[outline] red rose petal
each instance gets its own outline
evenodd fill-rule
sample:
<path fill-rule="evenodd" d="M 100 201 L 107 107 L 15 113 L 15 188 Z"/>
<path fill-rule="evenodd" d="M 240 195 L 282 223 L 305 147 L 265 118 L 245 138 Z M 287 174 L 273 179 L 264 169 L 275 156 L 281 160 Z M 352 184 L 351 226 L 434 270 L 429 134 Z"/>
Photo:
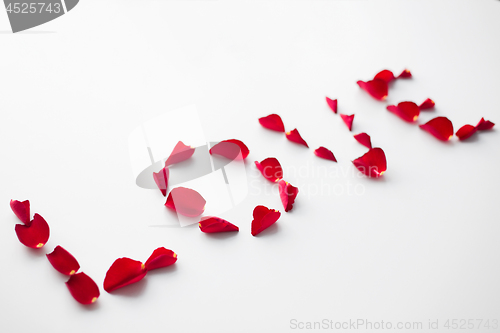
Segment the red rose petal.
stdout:
<path fill-rule="evenodd" d="M 280 197 L 284 207 L 286 213 L 287 212 L 291 210 L 292 210 L 295 199 L 299 192 L 298 188 L 293 186 L 287 182 L 282 179 L 282 180 L 279 181 L 279 189 Z"/>
<path fill-rule="evenodd" d="M 163 247 L 160 247 L 155 250 L 145 263 L 145 267 L 148 271 L 160 268 L 167 267 L 173 264 L 177 261 L 177 254 L 170 250 Z"/>
<path fill-rule="evenodd" d="M 337 161 L 334 155 L 331 151 L 324 147 L 320 147 L 314 151 L 314 154 L 319 157 L 325 159 L 337 162 Z"/>
<path fill-rule="evenodd" d="M 291 141 L 305 146 L 308 148 L 309 148 L 307 143 L 306 142 L 300 135 L 297 129 L 295 129 L 289 132 L 286 132 L 286 138 Z"/>
<path fill-rule="evenodd" d="M 168 167 L 165 167 L 157 173 L 153 173 L 153 177 L 155 182 L 163 195 L 164 196 L 166 196 L 167 188 L 168 187 L 169 171 Z"/>
<path fill-rule="evenodd" d="M 195 150 L 193 147 L 184 145 L 183 141 L 179 141 L 174 148 L 172 152 L 168 158 L 165 163 L 165 166 L 167 166 L 181 162 L 188 159 L 194 154 Z"/>
<path fill-rule="evenodd" d="M 374 78 L 375 79 L 380 79 L 386 82 L 387 83 L 389 83 L 395 79 L 396 79 L 392 71 L 386 70 L 382 70 L 382 71 L 376 74 Z"/>
<path fill-rule="evenodd" d="M 353 118 L 354 120 L 354 114 L 352 115 L 348 115 L 340 114 L 340 116 L 348 128 L 350 132 L 352 128 Z"/>
<path fill-rule="evenodd" d="M 412 78 L 412 76 L 411 72 L 407 69 L 403 70 L 402 73 L 396 78 Z"/>
<path fill-rule="evenodd" d="M 255 161 L 255 162 L 257 168 L 266 179 L 272 182 L 278 182 L 282 177 L 283 179 L 283 171 L 281 166 L 279 162 L 276 158 L 268 158 L 260 162 Z"/>
<path fill-rule="evenodd" d="M 337 113 L 337 99 L 333 100 L 327 97 L 326 96 L 326 101 L 328 105 L 334 113 Z"/>
<path fill-rule="evenodd" d="M 372 148 L 371 139 L 369 135 L 365 133 L 360 133 L 355 135 L 354 134 L 354 138 L 361 144 L 370 149 Z"/>
<path fill-rule="evenodd" d="M 104 288 L 108 293 L 117 289 L 121 288 L 139 281 L 146 275 L 147 271 L 144 264 L 139 261 L 137 261 L 127 258 L 118 258 L 112 265 L 108 270 L 105 277 L 104 282 Z"/>
<path fill-rule="evenodd" d="M 232 160 L 236 159 L 239 160 L 244 159 L 248 156 L 249 152 L 248 147 L 244 143 L 239 140 L 233 139 L 225 140 L 220 142 L 215 145 L 209 150 L 210 154 L 217 154 Z M 240 154 L 241 151 L 241 156 Z"/>
<path fill-rule="evenodd" d="M 197 191 L 188 188 L 182 187 L 177 187 L 170 191 L 169 195 L 165 204 L 165 206 L 177 212 L 182 215 L 190 217 L 195 217 L 201 215 L 203 212 L 205 207 L 206 201 Z"/>
<path fill-rule="evenodd" d="M 493 128 L 495 124 L 493 122 L 489 121 L 485 121 L 484 118 L 481 118 L 480 122 L 476 125 L 477 130 L 489 130 Z"/>
<path fill-rule="evenodd" d="M 366 82 L 362 81 L 358 81 L 357 83 L 361 89 L 365 90 L 368 93 L 374 98 L 380 100 L 384 100 L 387 98 L 388 94 L 388 86 L 387 82 L 381 79 L 376 79 Z"/>
<path fill-rule="evenodd" d="M 66 285 L 74 299 L 80 303 L 85 305 L 94 303 L 100 295 L 99 289 L 97 285 L 89 276 L 82 272 L 82 273 L 73 274 L 66 283 Z"/>
<path fill-rule="evenodd" d="M 397 105 L 398 106 L 393 105 L 387 106 L 387 110 L 397 115 L 404 120 L 409 122 L 413 122 L 417 120 L 420 113 L 420 109 L 415 103 L 411 102 L 402 102 Z"/>
<path fill-rule="evenodd" d="M 280 116 L 276 114 L 271 114 L 265 117 L 259 118 L 259 123 L 264 127 L 268 129 L 280 132 L 285 132 L 285 130 L 283 122 Z"/>
<path fill-rule="evenodd" d="M 428 98 L 419 106 L 420 110 L 424 110 L 434 108 L 435 104 L 435 103 L 432 99 Z"/>
<path fill-rule="evenodd" d="M 30 220 L 30 205 L 29 200 L 28 200 L 21 202 L 17 200 L 11 200 L 10 202 L 10 206 L 12 210 L 15 214 L 24 224 L 28 224 Z"/>
<path fill-rule="evenodd" d="M 207 233 L 230 232 L 235 231 L 239 231 L 239 228 L 235 225 L 223 219 L 216 217 L 203 217 L 199 223 L 199 227 L 201 231 Z"/>
<path fill-rule="evenodd" d="M 456 135 L 459 139 L 460 140 L 465 140 L 470 137 L 476 132 L 477 132 L 477 128 L 471 125 L 465 125 L 459 129 L 456 133 Z"/>
<path fill-rule="evenodd" d="M 452 137 L 454 132 L 452 123 L 448 118 L 444 117 L 437 117 L 433 119 L 426 123 L 427 124 L 420 125 L 420 129 L 421 128 L 427 131 L 440 140 L 444 141 L 448 141 Z"/>
<path fill-rule="evenodd" d="M 374 178 L 382 176 L 387 169 L 387 165 L 386 158 L 384 151 L 380 148 L 372 148 L 365 154 L 352 162 L 358 170 L 369 177 L 374 177 Z"/>
<path fill-rule="evenodd" d="M 261 232 L 266 229 L 277 221 L 281 215 L 280 211 L 275 210 L 271 210 L 264 206 L 256 206 L 253 212 L 253 218 L 251 229 L 251 234 L 254 236 L 258 235 Z"/>
<path fill-rule="evenodd" d="M 33 220 L 29 224 L 25 225 L 18 224 L 14 227 L 18 238 L 21 243 L 28 247 L 37 249 L 43 247 L 49 239 L 50 234 L 50 230 L 48 225 L 46 221 L 39 214 L 35 214 Z"/>
<path fill-rule="evenodd" d="M 80 266 L 77 260 L 66 250 L 60 246 L 57 246 L 52 253 L 46 255 L 49 261 L 56 270 L 61 273 L 67 275 L 73 275 L 79 270 Z"/>

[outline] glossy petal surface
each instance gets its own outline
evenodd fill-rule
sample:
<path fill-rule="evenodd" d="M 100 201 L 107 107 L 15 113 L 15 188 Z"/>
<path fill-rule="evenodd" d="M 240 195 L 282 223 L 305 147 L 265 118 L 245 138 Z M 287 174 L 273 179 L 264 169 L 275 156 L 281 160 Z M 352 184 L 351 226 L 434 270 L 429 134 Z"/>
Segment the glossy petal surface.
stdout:
<path fill-rule="evenodd" d="M 354 113 L 353 115 L 348 115 L 340 114 L 340 116 L 348 128 L 350 132 L 351 131 L 354 117 Z"/>
<path fill-rule="evenodd" d="M 268 158 L 260 162 L 255 161 L 256 166 L 257 168 L 265 178 L 271 182 L 276 182 L 283 178 L 283 171 L 281 166 L 279 162 L 276 158 Z"/>
<path fill-rule="evenodd" d="M 146 275 L 147 271 L 144 264 L 143 265 L 140 261 L 136 261 L 128 258 L 118 258 L 112 265 L 107 272 L 105 277 L 104 284 L 104 288 L 108 293 L 112 291 L 126 286 L 139 281 Z"/>
<path fill-rule="evenodd" d="M 369 135 L 365 133 L 360 133 L 355 135 L 354 134 L 354 138 L 361 144 L 370 149 L 372 148 L 371 139 Z"/>
<path fill-rule="evenodd" d="M 295 129 L 291 131 L 286 133 L 286 137 L 289 141 L 306 146 L 308 148 L 309 148 L 308 145 L 304 139 L 302 138 L 297 129 Z"/>
<path fill-rule="evenodd" d="M 251 235 L 255 236 L 262 232 L 277 221 L 281 215 L 280 211 L 275 210 L 271 210 L 264 206 L 256 206 L 253 212 L 253 218 L 251 229 Z"/>
<path fill-rule="evenodd" d="M 175 263 L 178 258 L 177 254 L 171 250 L 161 247 L 155 250 L 145 263 L 145 267 L 148 271 L 160 268 L 167 267 Z"/>
<path fill-rule="evenodd" d="M 166 201 L 165 206 L 173 210 L 182 215 L 190 217 L 195 217 L 201 215 L 203 212 L 205 207 L 206 201 L 197 191 L 188 188 L 182 187 L 177 187 L 170 191 Z"/>
<path fill-rule="evenodd" d="M 244 159 L 248 156 L 249 152 L 248 147 L 244 143 L 239 140 L 233 139 L 225 140 L 220 142 L 213 146 L 210 150 L 210 154 L 214 154 L 219 155 L 232 160 L 240 160 Z"/>
<path fill-rule="evenodd" d="M 14 227 L 19 240 L 21 243 L 28 247 L 37 249 L 43 247 L 47 242 L 49 238 L 50 234 L 50 229 L 46 221 L 39 214 L 35 214 L 33 220 L 29 224 L 25 225 L 18 224 Z"/>
<path fill-rule="evenodd" d="M 285 132 L 285 130 L 283 122 L 280 116 L 276 114 L 271 114 L 265 117 L 259 118 L 259 123 L 264 127 L 271 130 L 279 132 Z"/>
<path fill-rule="evenodd" d="M 428 98 L 419 106 L 420 110 L 424 110 L 431 109 L 435 107 L 435 103 L 432 99 Z"/>
<path fill-rule="evenodd" d="M 10 206 L 15 215 L 25 224 L 29 224 L 30 220 L 30 205 L 29 200 L 23 201 L 23 202 L 16 200 L 11 200 L 10 202 Z"/>
<path fill-rule="evenodd" d="M 57 246 L 52 253 L 46 255 L 48 260 L 57 271 L 63 274 L 68 275 L 73 275 L 79 270 L 80 266 L 77 260 L 66 250 L 60 246 Z"/>
<path fill-rule="evenodd" d="M 337 161 L 333 153 L 328 149 L 324 147 L 318 147 L 314 152 L 315 155 L 321 158 L 337 162 Z"/>
<path fill-rule="evenodd" d="M 477 130 L 481 130 L 479 131 L 485 130 L 489 130 L 493 128 L 495 124 L 493 122 L 489 121 L 487 121 L 483 118 L 482 117 L 480 121 L 476 126 Z"/>
<path fill-rule="evenodd" d="M 402 119 L 408 122 L 413 122 L 417 120 L 419 116 L 420 112 L 420 109 L 415 103 L 411 102 L 402 102 L 397 105 L 398 106 L 393 105 L 387 106 L 387 110 L 397 115 Z"/>
<path fill-rule="evenodd" d="M 374 78 L 375 79 L 380 79 L 386 82 L 387 83 L 389 83 L 395 79 L 395 77 L 392 71 L 386 70 L 382 70 L 382 71 L 376 74 Z"/>
<path fill-rule="evenodd" d="M 82 273 L 73 274 L 70 278 L 66 283 L 68 289 L 75 300 L 84 305 L 91 304 L 97 301 L 97 300 L 100 295 L 99 289 L 97 285 L 89 276 L 82 272 Z"/>
<path fill-rule="evenodd" d="M 465 125 L 459 129 L 456 133 L 456 135 L 459 139 L 460 140 L 465 140 L 472 136 L 473 134 L 477 132 L 477 128 L 471 125 Z"/>
<path fill-rule="evenodd" d="M 235 231 L 239 231 L 239 228 L 235 225 L 223 219 L 216 217 L 203 217 L 199 223 L 199 227 L 202 232 L 209 233 L 230 232 Z"/>
<path fill-rule="evenodd" d="M 337 99 L 333 100 L 327 97 L 326 96 L 326 101 L 328 105 L 334 113 L 337 113 Z"/>
<path fill-rule="evenodd" d="M 388 94 L 388 86 L 387 82 L 381 79 L 376 79 L 366 82 L 362 81 L 358 81 L 357 83 L 361 89 L 362 89 L 368 93 L 374 98 L 378 100 L 384 100 L 387 98 Z"/>
<path fill-rule="evenodd" d="M 386 157 L 384 151 L 380 148 L 372 148 L 365 154 L 356 160 L 352 161 L 355 167 L 361 172 L 369 177 L 379 177 L 383 175 L 387 169 L 387 164 Z"/>
<path fill-rule="evenodd" d="M 448 141 L 452 137 L 454 132 L 452 123 L 448 118 L 444 117 L 437 117 L 433 119 L 426 123 L 427 124 L 420 125 L 420 127 L 430 133 L 435 137 L 443 141 Z"/>
<path fill-rule="evenodd" d="M 279 192 L 282 203 L 286 213 L 287 212 L 291 210 L 292 210 L 294 202 L 297 196 L 299 191 L 297 187 L 295 187 L 289 183 L 282 179 L 282 180 L 279 181 Z"/>

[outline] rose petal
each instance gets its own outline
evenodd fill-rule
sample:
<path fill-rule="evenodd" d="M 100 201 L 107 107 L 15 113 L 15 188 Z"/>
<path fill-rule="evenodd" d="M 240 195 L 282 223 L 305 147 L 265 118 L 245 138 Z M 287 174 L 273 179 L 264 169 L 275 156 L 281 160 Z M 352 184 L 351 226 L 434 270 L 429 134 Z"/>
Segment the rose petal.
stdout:
<path fill-rule="evenodd" d="M 396 78 L 412 78 L 412 76 L 411 72 L 407 69 L 403 70 L 402 73 Z"/>
<path fill-rule="evenodd" d="M 166 161 L 165 164 L 166 167 L 170 165 L 178 163 L 188 159 L 194 154 L 195 150 L 193 147 L 184 145 L 183 141 L 179 141 L 174 148 L 172 152 Z"/>
<path fill-rule="evenodd" d="M 57 246 L 52 253 L 46 255 L 48 260 L 57 271 L 61 273 L 67 275 L 71 275 L 75 274 L 79 270 L 80 266 L 77 260 L 66 250 L 60 246 Z"/>
<path fill-rule="evenodd" d="M 369 135 L 365 133 L 360 133 L 355 135 L 354 134 L 354 138 L 361 144 L 370 149 L 372 148 L 371 139 Z"/>
<path fill-rule="evenodd" d="M 337 161 L 334 155 L 331 151 L 324 147 L 320 147 L 314 151 L 314 154 L 319 157 L 325 159 L 337 162 Z"/>
<path fill-rule="evenodd" d="M 480 122 L 476 125 L 477 130 L 489 130 L 493 128 L 495 124 L 493 122 L 489 121 L 485 121 L 484 118 L 481 118 Z"/>
<path fill-rule="evenodd" d="M 386 158 L 384 151 L 380 148 L 372 148 L 365 154 L 352 162 L 358 170 L 369 177 L 374 177 L 374 178 L 382 176 L 387 169 L 387 165 Z"/>
<path fill-rule="evenodd" d="M 28 247 L 38 249 L 44 246 L 48 240 L 50 235 L 50 230 L 48 225 L 46 221 L 39 214 L 35 214 L 33 220 L 28 224 L 24 225 L 18 224 L 14 227 L 18 238 L 21 243 Z"/>
<path fill-rule="evenodd" d="M 291 210 L 292 210 L 295 199 L 298 194 L 299 191 L 297 187 L 295 187 L 282 179 L 282 180 L 279 181 L 279 191 L 281 200 L 286 213 Z"/>
<path fill-rule="evenodd" d="M 421 128 L 427 131 L 440 140 L 444 141 L 448 141 L 452 137 L 454 132 L 452 123 L 448 118 L 444 117 L 437 117 L 433 119 L 426 123 L 427 124 L 420 125 L 420 129 Z"/>
<path fill-rule="evenodd" d="M 280 211 L 275 210 L 271 210 L 264 206 L 256 206 L 253 212 L 253 218 L 251 229 L 251 234 L 254 236 L 258 235 L 261 232 L 266 229 L 277 221 L 281 215 Z"/>
<path fill-rule="evenodd" d="M 97 285 L 89 276 L 82 272 L 82 273 L 73 274 L 66 283 L 66 285 L 74 299 L 83 304 L 91 304 L 97 301 L 97 300 L 100 295 L 99 289 Z"/>
<path fill-rule="evenodd" d="M 112 265 L 108 270 L 105 277 L 104 282 L 104 288 L 108 293 L 117 289 L 121 288 L 139 281 L 144 278 L 147 272 L 144 264 L 139 261 L 134 260 L 127 258 L 118 258 Z"/>
<path fill-rule="evenodd" d="M 230 232 L 235 231 L 239 231 L 239 228 L 235 225 L 223 219 L 216 217 L 203 217 L 199 223 L 199 227 L 201 231 L 207 233 Z"/>
<path fill-rule="evenodd" d="M 395 79 L 396 79 L 392 71 L 386 70 L 382 70 L 382 71 L 376 74 L 374 78 L 375 79 L 380 79 L 386 82 L 387 83 L 389 83 Z"/>
<path fill-rule="evenodd" d="M 255 161 L 256 166 L 257 168 L 265 178 L 271 182 L 278 182 L 282 177 L 283 179 L 283 171 L 281 166 L 279 162 L 276 158 L 268 158 L 260 162 Z"/>
<path fill-rule="evenodd" d="M 305 146 L 308 148 L 309 148 L 307 143 L 306 142 L 300 135 L 297 129 L 295 129 L 289 132 L 286 132 L 286 138 L 291 141 Z"/>
<path fill-rule="evenodd" d="M 163 195 L 164 196 L 166 196 L 167 188 L 168 187 L 169 171 L 168 167 L 165 167 L 157 173 L 153 173 L 153 177 L 155 182 Z"/>
<path fill-rule="evenodd" d="M 196 191 L 188 188 L 182 187 L 177 187 L 170 191 L 169 195 L 165 204 L 166 207 L 171 209 L 177 212 L 182 215 L 190 217 L 195 217 L 201 215 L 203 212 L 206 204 L 206 200 Z"/>
<path fill-rule="evenodd" d="M 420 110 L 424 110 L 434 108 L 435 104 L 435 103 L 432 99 L 428 98 L 419 106 Z"/>
<path fill-rule="evenodd" d="M 326 96 L 326 101 L 328 105 L 334 113 L 337 113 L 337 99 L 333 100 L 327 97 Z"/>
<path fill-rule="evenodd" d="M 340 114 L 340 116 L 348 128 L 350 132 L 352 128 L 353 118 L 354 120 L 354 114 L 352 115 L 348 115 Z"/>
<path fill-rule="evenodd" d="M 24 224 L 28 224 L 30 220 L 30 205 L 29 200 L 28 200 L 21 202 L 17 200 L 11 200 L 10 202 L 10 206 L 12 210 L 15 214 Z"/>
<path fill-rule="evenodd" d="M 280 132 L 285 132 L 285 130 L 283 122 L 280 116 L 276 114 L 271 114 L 265 117 L 259 118 L 259 123 L 264 127 L 268 129 Z"/>
<path fill-rule="evenodd" d="M 420 109 L 415 103 L 411 102 L 402 102 L 397 105 L 398 106 L 393 105 L 387 106 L 387 110 L 397 115 L 404 120 L 409 122 L 413 122 L 417 120 L 420 113 Z"/>
<path fill-rule="evenodd" d="M 361 89 L 365 90 L 368 93 L 374 98 L 380 100 L 384 100 L 387 98 L 388 94 L 388 86 L 387 82 L 381 79 L 376 79 L 366 82 L 362 81 L 358 81 L 357 83 Z"/>
<path fill-rule="evenodd" d="M 215 145 L 209 150 L 210 154 L 217 154 L 232 160 L 240 160 L 244 159 L 248 156 L 249 152 L 248 147 L 244 143 L 239 140 L 233 139 L 225 140 L 220 142 Z"/>
<path fill-rule="evenodd" d="M 170 250 L 163 247 L 160 247 L 155 250 L 145 263 L 145 267 L 148 271 L 169 266 L 175 263 L 178 258 L 177 254 Z"/>
<path fill-rule="evenodd" d="M 470 137 L 476 132 L 477 132 L 477 128 L 471 125 L 465 125 L 459 129 L 456 133 L 456 135 L 459 139 L 460 140 L 465 140 Z"/>

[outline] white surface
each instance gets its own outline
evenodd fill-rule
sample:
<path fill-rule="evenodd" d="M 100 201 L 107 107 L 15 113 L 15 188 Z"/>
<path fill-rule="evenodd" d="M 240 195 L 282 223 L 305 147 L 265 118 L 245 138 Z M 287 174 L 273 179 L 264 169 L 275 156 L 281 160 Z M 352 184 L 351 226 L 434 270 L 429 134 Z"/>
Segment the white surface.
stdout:
<path fill-rule="evenodd" d="M 499 166 L 498 130 L 480 134 L 468 142 L 445 144 L 385 110 L 386 103 L 375 101 L 357 87 L 357 79 L 368 79 L 381 69 L 411 69 L 415 79 L 395 82 L 387 102 L 436 100 L 437 109 L 421 114 L 420 124 L 438 115 L 450 117 L 456 129 L 467 123 L 476 124 L 481 117 L 500 123 L 500 43 L 500 2 L 491 0 L 455 1 L 107 1 L 85 0 L 66 16 L 22 34 L 11 35 L 6 13 L 0 10 L 0 93 L 0 146 L 2 154 L 0 228 L 0 326 L 2 332 L 289 332 L 291 319 L 302 321 L 365 319 L 390 322 L 459 319 L 500 319 L 500 209 L 498 204 Z M 162 112 L 197 103 L 207 140 L 237 138 L 249 145 L 250 194 L 241 205 L 222 216 L 240 226 L 240 233 L 228 237 L 206 236 L 195 227 L 163 228 L 147 226 L 170 222 L 175 215 L 165 211 L 163 222 L 154 217 L 165 210 L 160 192 L 141 189 L 134 184 L 128 153 L 128 136 L 133 129 Z M 112 261 L 123 256 L 144 261 L 156 247 L 164 246 L 179 253 L 176 267 L 148 275 L 145 281 L 111 295 L 102 290 L 98 304 L 88 309 L 73 301 L 64 284 L 65 278 L 55 271 L 43 256 L 59 244 L 75 255 L 82 267 L 100 286 Z M 339 112 L 355 115 L 353 133 L 366 131 L 387 154 L 388 170 L 381 181 L 359 178 L 350 161 L 366 152 L 324 102 L 324 95 L 339 99 Z M 51 225 L 51 239 L 42 251 L 31 251 L 19 243 L 14 232 L 16 220 L 8 205 L 10 199 L 31 199 L 33 212 L 39 212 Z M 252 163 L 270 156 L 276 156 L 285 168 L 285 178 L 301 189 L 293 212 L 285 214 L 276 191 L 259 176 Z M 256 119 L 273 112 L 282 115 L 287 129 L 298 128 L 312 149 L 296 146 L 280 135 L 261 128 Z M 256 238 L 249 235 L 253 209 L 258 203 L 283 211 L 277 226 Z M 333 150 L 339 161 L 338 165 L 315 157 L 312 150 L 321 144 Z M 354 195 L 355 185 L 364 194 Z M 335 188 L 344 194 L 326 193 Z"/>

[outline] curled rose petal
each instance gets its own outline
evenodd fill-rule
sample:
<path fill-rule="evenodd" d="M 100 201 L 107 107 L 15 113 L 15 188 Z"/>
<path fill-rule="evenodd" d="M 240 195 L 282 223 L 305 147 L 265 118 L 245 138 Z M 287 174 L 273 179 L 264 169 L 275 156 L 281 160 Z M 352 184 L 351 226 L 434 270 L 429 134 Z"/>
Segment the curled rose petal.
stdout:
<path fill-rule="evenodd" d="M 334 113 L 337 113 L 337 99 L 333 100 L 327 97 L 326 96 L 326 101 L 328 105 Z"/>
<path fill-rule="evenodd" d="M 265 178 L 271 182 L 278 182 L 282 177 L 283 179 L 283 171 L 281 166 L 279 162 L 276 158 L 268 158 L 260 162 L 255 161 L 256 166 L 257 168 Z"/>
<path fill-rule="evenodd" d="M 456 133 L 456 135 L 459 139 L 460 140 L 465 140 L 472 136 L 476 131 L 477 133 L 477 128 L 471 125 L 465 125 L 459 129 Z"/>
<path fill-rule="evenodd" d="M 99 289 L 97 285 L 89 276 L 82 272 L 82 273 L 73 274 L 66 283 L 66 285 L 71 294 L 79 303 L 87 305 L 96 302 L 100 294 Z"/>
<path fill-rule="evenodd" d="M 253 218 L 251 229 L 251 233 L 254 237 L 263 231 L 273 224 L 280 218 L 281 214 L 278 210 L 271 210 L 264 206 L 256 206 L 253 212 Z"/>
<path fill-rule="evenodd" d="M 292 210 L 295 199 L 298 194 L 299 191 L 297 187 L 295 187 L 284 180 L 283 179 L 279 181 L 279 191 L 281 200 L 286 213 L 287 212 L 291 210 Z"/>
<path fill-rule="evenodd" d="M 177 261 L 177 254 L 170 250 L 163 247 L 160 247 L 155 250 L 145 263 L 145 267 L 148 271 L 160 268 L 167 267 L 173 264 Z"/>
<path fill-rule="evenodd" d="M 271 114 L 265 117 L 259 118 L 259 123 L 264 127 L 268 129 L 280 132 L 285 132 L 285 130 L 283 122 L 280 116 L 276 114 Z"/>
<path fill-rule="evenodd" d="M 118 258 L 112 265 L 108 270 L 105 277 L 104 282 L 104 288 L 108 293 L 115 290 L 137 282 L 144 278 L 147 272 L 144 264 L 139 261 L 134 260 L 127 258 Z"/>
<path fill-rule="evenodd" d="M 176 145 L 168 158 L 165 163 L 165 166 L 167 166 L 181 162 L 188 159 L 194 154 L 195 150 L 193 147 L 184 145 L 183 141 L 179 141 Z"/>
<path fill-rule="evenodd" d="M 387 169 L 387 164 L 386 157 L 384 151 L 380 148 L 372 148 L 365 154 L 352 162 L 357 169 L 369 177 L 374 177 L 374 178 L 382 176 Z"/>
<path fill-rule="evenodd" d="M 481 130 L 479 131 L 485 130 L 489 130 L 493 128 L 495 124 L 493 122 L 489 121 L 487 121 L 483 118 L 482 117 L 480 121 L 476 126 L 477 130 Z"/>
<path fill-rule="evenodd" d="M 365 90 L 368 93 L 374 98 L 380 100 L 384 100 L 387 98 L 388 94 L 388 86 L 387 82 L 381 79 L 376 79 L 366 82 L 362 81 L 358 81 L 357 83 L 361 89 Z"/>
<path fill-rule="evenodd" d="M 203 217 L 199 223 L 199 227 L 201 231 L 207 233 L 230 232 L 235 231 L 239 231 L 239 228 L 235 225 L 223 219 L 216 217 Z"/>
<path fill-rule="evenodd" d="M 166 207 L 171 209 L 182 215 L 190 217 L 195 217 L 201 215 L 205 209 L 206 201 L 197 191 L 188 188 L 182 187 L 177 187 L 170 191 L 169 195 L 165 204 Z"/>
<path fill-rule="evenodd" d="M 433 108 L 435 107 L 435 103 L 432 99 L 428 98 L 419 106 L 420 110 L 424 110 Z"/>
<path fill-rule="evenodd" d="M 287 132 L 286 133 L 286 138 L 291 141 L 305 146 L 309 149 L 308 145 L 304 139 L 302 138 L 297 129 L 294 129 L 294 130 Z"/>
<path fill-rule="evenodd" d="M 319 157 L 325 159 L 337 162 L 337 161 L 334 155 L 331 151 L 324 147 L 320 147 L 314 151 L 314 154 Z"/>
<path fill-rule="evenodd" d="M 16 200 L 11 200 L 10 202 L 10 206 L 15 215 L 25 224 L 28 224 L 30 220 L 30 205 L 29 200 L 23 201 L 23 202 Z"/>
<path fill-rule="evenodd" d="M 430 133 L 435 137 L 443 141 L 448 141 L 452 137 L 454 132 L 452 123 L 448 118 L 444 117 L 437 117 L 424 124 L 420 125 L 420 127 Z"/>
<path fill-rule="evenodd" d="M 410 70 L 406 69 L 402 71 L 402 73 L 396 78 L 412 78 L 412 74 L 411 74 Z"/>
<path fill-rule="evenodd" d="M 28 247 L 37 249 L 43 247 L 49 239 L 50 234 L 50 230 L 48 225 L 46 221 L 39 214 L 35 214 L 33 220 L 29 222 L 29 224 L 24 225 L 18 224 L 14 227 L 18 238 L 21 243 Z"/>
<path fill-rule="evenodd" d="M 340 116 L 348 128 L 350 132 L 352 128 L 353 118 L 354 120 L 354 114 L 352 115 L 348 115 L 340 114 Z"/>
<path fill-rule="evenodd" d="M 155 182 L 163 195 L 164 196 L 166 196 L 167 188 L 168 187 L 169 171 L 168 167 L 165 167 L 157 173 L 153 173 L 153 177 Z"/>
<path fill-rule="evenodd" d="M 386 82 L 387 83 L 389 83 L 395 79 L 396 79 L 392 71 L 386 70 L 382 70 L 382 71 L 376 74 L 374 78 L 375 79 L 380 79 Z"/>
<path fill-rule="evenodd" d="M 397 105 L 398 106 L 393 105 L 387 106 L 387 110 L 397 115 L 402 119 L 409 122 L 413 122 L 417 120 L 420 113 L 420 109 L 415 103 L 411 102 L 402 102 Z"/>
<path fill-rule="evenodd" d="M 244 159 L 248 156 L 249 152 L 248 147 L 244 143 L 239 140 L 233 139 L 225 140 L 218 143 L 211 148 L 209 152 L 212 154 L 220 155 L 229 159 L 233 160 L 235 159 L 240 160 Z"/>
<path fill-rule="evenodd" d="M 77 260 L 66 250 L 60 246 L 57 246 L 52 253 L 46 255 L 49 261 L 56 270 L 61 273 L 67 275 L 73 275 L 79 270 L 80 266 Z"/>
<path fill-rule="evenodd" d="M 365 133 L 360 133 L 355 135 L 354 134 L 354 138 L 361 144 L 370 149 L 372 148 L 371 139 L 369 135 Z"/>

